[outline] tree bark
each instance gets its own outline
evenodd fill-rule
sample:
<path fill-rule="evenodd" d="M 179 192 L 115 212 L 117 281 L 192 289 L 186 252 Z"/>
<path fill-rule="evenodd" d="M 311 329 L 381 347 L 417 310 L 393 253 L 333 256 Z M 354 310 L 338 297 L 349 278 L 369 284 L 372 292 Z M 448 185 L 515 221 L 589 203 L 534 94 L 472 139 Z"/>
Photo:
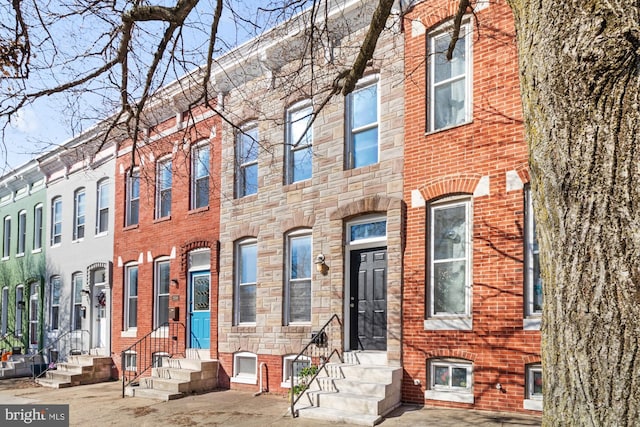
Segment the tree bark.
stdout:
<path fill-rule="evenodd" d="M 527 139 L 529 146 L 534 206 L 538 227 L 544 289 L 544 305 L 542 332 L 542 361 L 544 373 L 544 425 L 607 426 L 636 426 L 640 419 L 640 190 L 640 114 L 639 3 L 635 1 L 605 0 L 508 0 L 514 13 L 518 40 L 522 95 Z"/>

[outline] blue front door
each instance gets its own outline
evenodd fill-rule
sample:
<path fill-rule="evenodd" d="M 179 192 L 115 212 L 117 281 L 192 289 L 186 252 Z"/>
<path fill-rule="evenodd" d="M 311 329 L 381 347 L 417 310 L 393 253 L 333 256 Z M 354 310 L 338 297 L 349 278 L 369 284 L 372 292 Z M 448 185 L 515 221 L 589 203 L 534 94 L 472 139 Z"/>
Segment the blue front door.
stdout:
<path fill-rule="evenodd" d="M 190 336 L 190 348 L 210 349 L 210 272 L 197 272 L 190 275 Z"/>

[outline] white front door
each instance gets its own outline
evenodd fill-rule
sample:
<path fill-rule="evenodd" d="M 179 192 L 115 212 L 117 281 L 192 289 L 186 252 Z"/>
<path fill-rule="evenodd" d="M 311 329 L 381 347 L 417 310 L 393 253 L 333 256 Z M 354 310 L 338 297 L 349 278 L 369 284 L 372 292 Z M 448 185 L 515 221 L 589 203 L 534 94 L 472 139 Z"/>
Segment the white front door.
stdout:
<path fill-rule="evenodd" d="M 109 332 L 108 299 L 106 284 L 96 284 L 93 289 L 92 332 L 92 347 L 103 350 L 103 355 L 107 350 L 109 346 Z"/>

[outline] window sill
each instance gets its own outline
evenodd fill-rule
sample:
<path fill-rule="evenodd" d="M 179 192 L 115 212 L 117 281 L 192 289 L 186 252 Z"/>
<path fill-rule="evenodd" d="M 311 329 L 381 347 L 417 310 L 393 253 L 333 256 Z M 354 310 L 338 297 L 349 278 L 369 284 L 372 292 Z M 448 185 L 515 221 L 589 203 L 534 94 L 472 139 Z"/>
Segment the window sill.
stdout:
<path fill-rule="evenodd" d="M 23 252 L 22 253 L 18 253 L 14 256 L 17 258 L 20 258 L 25 256 L 25 253 Z"/>
<path fill-rule="evenodd" d="M 424 320 L 424 330 L 473 330 L 473 322 L 471 317 L 458 317 L 456 318 L 432 318 Z"/>
<path fill-rule="evenodd" d="M 309 187 L 312 183 L 312 179 L 308 177 L 308 179 L 298 181 L 284 184 L 283 187 L 283 192 L 299 190 Z"/>
<path fill-rule="evenodd" d="M 238 197 L 237 195 L 234 199 L 234 202 L 244 202 L 251 201 L 255 199 L 257 199 L 257 193 L 247 195 Z"/>
<path fill-rule="evenodd" d="M 188 215 L 193 215 L 209 211 L 210 207 L 208 206 L 202 206 L 204 207 L 195 208 L 188 211 Z"/>
<path fill-rule="evenodd" d="M 525 399 L 523 404 L 523 408 L 529 410 L 539 411 L 543 411 L 543 400 L 533 399 Z"/>
<path fill-rule="evenodd" d="M 121 337 L 126 338 L 135 338 L 137 335 L 137 329 L 132 328 L 124 331 L 121 331 Z"/>
<path fill-rule="evenodd" d="M 52 245 L 51 244 L 51 249 L 57 248 L 62 246 L 62 244 L 60 243 L 56 243 Z"/>
<path fill-rule="evenodd" d="M 71 244 L 76 244 L 80 243 L 84 241 L 84 237 L 82 238 L 72 240 Z"/>
<path fill-rule="evenodd" d="M 234 383 L 245 384 L 249 384 L 256 385 L 257 383 L 257 378 L 255 377 L 247 377 L 238 376 L 230 378 L 230 382 Z"/>
<path fill-rule="evenodd" d="M 474 404 L 474 397 L 473 393 L 458 392 L 452 391 L 448 391 L 426 390 L 424 395 L 425 399 L 444 401 L 463 403 Z"/>
<path fill-rule="evenodd" d="M 139 227 L 139 224 L 130 224 L 132 225 L 128 225 L 123 228 L 123 231 L 126 231 L 136 229 Z"/>
<path fill-rule="evenodd" d="M 256 331 L 256 325 L 255 323 L 253 324 L 244 324 L 232 326 L 231 332 L 236 333 L 255 333 Z"/>
<path fill-rule="evenodd" d="M 523 329 L 526 330 L 535 330 L 539 331 L 541 328 L 541 317 L 530 317 L 528 318 L 524 318 L 523 321 Z"/>
<path fill-rule="evenodd" d="M 171 219 L 171 215 L 163 217 L 154 219 L 153 223 L 155 224 L 164 222 L 172 220 Z"/>
<path fill-rule="evenodd" d="M 38 248 L 38 249 L 31 250 L 33 251 L 30 253 L 35 254 L 40 253 L 42 252 L 42 248 Z"/>
<path fill-rule="evenodd" d="M 95 234 L 94 238 L 99 238 L 103 237 L 108 236 L 108 230 L 107 232 L 103 232 Z"/>
<path fill-rule="evenodd" d="M 0 260 L 3 261 L 7 261 L 11 258 L 7 256 L 8 257 L 2 257 Z"/>

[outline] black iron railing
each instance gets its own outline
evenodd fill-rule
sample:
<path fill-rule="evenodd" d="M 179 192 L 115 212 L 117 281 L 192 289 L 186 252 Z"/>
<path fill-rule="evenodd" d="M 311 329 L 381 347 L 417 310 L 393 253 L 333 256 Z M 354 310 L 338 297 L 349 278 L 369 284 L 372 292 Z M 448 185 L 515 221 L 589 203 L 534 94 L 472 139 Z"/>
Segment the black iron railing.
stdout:
<path fill-rule="evenodd" d="M 28 358 L 33 366 L 34 360 L 37 356 L 42 356 L 46 350 L 48 353 L 48 363 L 45 369 L 39 370 L 32 368 L 33 379 L 43 376 L 49 370 L 54 369 L 58 362 L 66 362 L 69 355 L 87 354 L 89 350 L 90 338 L 90 331 L 86 330 L 69 330 L 71 331 L 58 332 L 58 336 L 45 347 L 34 353 L 29 353 Z"/>
<path fill-rule="evenodd" d="M 324 325 L 318 332 L 314 332 L 311 339 L 297 356 L 291 361 L 290 376 L 290 391 L 291 413 L 294 418 L 298 416 L 295 406 L 308 387 L 316 378 L 323 368 L 325 364 L 329 362 L 335 354 L 341 362 L 343 361 L 341 353 L 342 343 L 342 324 L 338 315 L 334 314 Z"/>
<path fill-rule="evenodd" d="M 186 329 L 184 323 L 174 322 L 167 322 L 147 334 L 131 346 L 121 352 L 122 390 L 122 397 L 125 398 L 125 389 L 153 367 L 159 366 L 160 360 L 165 357 L 172 357 L 180 354 L 184 355 L 184 343 L 180 343 L 179 337 L 185 337 L 186 333 Z"/>

